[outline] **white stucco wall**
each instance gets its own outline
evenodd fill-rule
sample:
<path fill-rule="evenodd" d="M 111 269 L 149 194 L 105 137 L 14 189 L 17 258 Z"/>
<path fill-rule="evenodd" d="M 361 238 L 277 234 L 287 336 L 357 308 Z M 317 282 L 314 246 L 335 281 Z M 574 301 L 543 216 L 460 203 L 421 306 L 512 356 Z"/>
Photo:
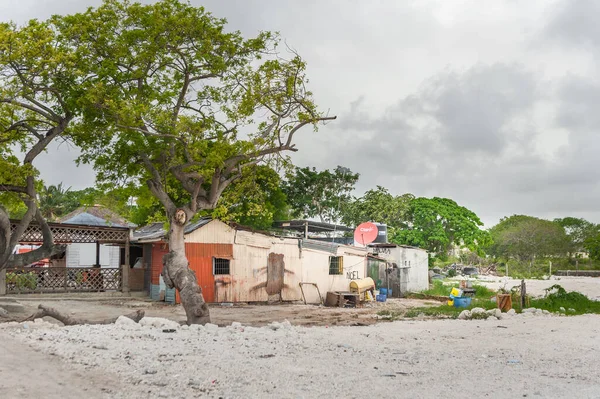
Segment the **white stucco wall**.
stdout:
<path fill-rule="evenodd" d="M 419 248 L 403 246 L 397 246 L 389 248 L 377 248 L 378 256 L 397 264 L 397 266 L 405 271 L 401 276 L 407 279 L 406 284 L 406 291 L 413 292 L 423 291 L 429 287 L 428 276 L 428 256 L 427 251 Z"/>

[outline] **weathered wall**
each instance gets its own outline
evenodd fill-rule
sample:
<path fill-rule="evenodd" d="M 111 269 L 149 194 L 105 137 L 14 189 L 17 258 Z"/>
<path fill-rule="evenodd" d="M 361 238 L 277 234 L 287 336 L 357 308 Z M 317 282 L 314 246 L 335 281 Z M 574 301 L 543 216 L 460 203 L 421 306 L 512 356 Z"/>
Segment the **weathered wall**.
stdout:
<path fill-rule="evenodd" d="M 378 256 L 396 264 L 400 270 L 392 271 L 393 277 L 396 275 L 400 282 L 400 293 L 404 294 L 407 292 L 417 292 L 427 289 L 429 285 L 428 280 L 428 256 L 426 251 L 418 248 L 398 246 L 390 248 L 377 248 Z M 385 280 L 382 280 L 382 287 L 385 283 Z"/>
<path fill-rule="evenodd" d="M 366 277 L 366 251 L 362 249 L 340 246 L 335 254 L 307 249 L 302 249 L 302 265 L 303 263 L 302 278 L 302 282 L 317 283 L 322 297 L 325 298 L 328 291 L 349 291 L 349 285 L 352 280 Z M 329 275 L 329 256 L 343 256 L 343 273 L 340 275 Z M 304 289 L 307 302 L 314 303 L 318 302 L 318 292 L 312 287 L 306 285 Z"/>
<path fill-rule="evenodd" d="M 233 295 L 236 301 L 249 302 L 275 300 L 293 301 L 302 299 L 298 284 L 302 266 L 299 256 L 298 241 L 293 239 L 283 239 L 245 231 L 235 231 L 233 250 L 234 259 L 232 263 Z"/>
<path fill-rule="evenodd" d="M 212 220 L 212 221 L 190 233 L 185 235 L 185 241 L 188 242 L 198 243 L 227 244 L 233 244 L 235 230 L 227 224 L 217 220 Z"/>
<path fill-rule="evenodd" d="M 328 291 L 348 291 L 351 280 L 365 277 L 366 270 L 365 248 L 339 247 L 336 254 L 315 250 L 301 249 L 297 239 L 284 239 L 242 230 L 236 230 L 219 221 L 213 221 L 186 236 L 186 253 L 191 267 L 195 272 L 207 302 L 237 302 L 298 301 L 303 300 L 299 282 L 317 283 L 323 299 Z M 168 251 L 165 243 L 153 243 L 152 248 L 151 271 L 151 289 L 154 299 L 158 294 L 159 277 L 162 270 L 162 256 Z M 230 275 L 213 275 L 212 261 L 213 257 L 230 259 Z M 343 275 L 329 275 L 329 255 L 343 256 Z M 304 288 L 307 302 L 315 303 L 319 301 L 317 290 L 307 284 Z"/>

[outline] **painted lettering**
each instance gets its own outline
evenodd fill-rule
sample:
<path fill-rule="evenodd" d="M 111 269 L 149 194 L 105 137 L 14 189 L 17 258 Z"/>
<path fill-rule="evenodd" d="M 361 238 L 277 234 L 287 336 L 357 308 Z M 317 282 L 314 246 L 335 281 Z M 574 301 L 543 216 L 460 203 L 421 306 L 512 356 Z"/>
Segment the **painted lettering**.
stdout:
<path fill-rule="evenodd" d="M 359 275 L 358 271 L 349 271 L 345 273 L 347 274 L 346 275 L 347 279 L 352 280 L 354 280 L 359 279 Z"/>

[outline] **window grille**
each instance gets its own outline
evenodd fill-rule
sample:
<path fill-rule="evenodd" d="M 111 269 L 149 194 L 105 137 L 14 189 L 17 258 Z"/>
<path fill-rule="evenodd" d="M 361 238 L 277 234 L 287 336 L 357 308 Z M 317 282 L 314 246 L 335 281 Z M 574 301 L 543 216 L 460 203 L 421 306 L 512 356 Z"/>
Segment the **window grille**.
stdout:
<path fill-rule="evenodd" d="M 329 275 L 342 275 L 343 273 L 343 257 L 341 256 L 330 256 L 329 259 Z"/>
<path fill-rule="evenodd" d="M 213 274 L 216 275 L 229 275 L 230 273 L 230 260 L 228 259 L 217 258 L 213 258 Z"/>

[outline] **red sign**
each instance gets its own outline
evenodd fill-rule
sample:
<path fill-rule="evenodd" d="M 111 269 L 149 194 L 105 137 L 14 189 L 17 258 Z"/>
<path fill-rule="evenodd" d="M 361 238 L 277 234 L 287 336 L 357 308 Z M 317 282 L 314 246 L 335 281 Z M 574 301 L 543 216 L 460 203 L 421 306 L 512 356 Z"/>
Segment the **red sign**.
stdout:
<path fill-rule="evenodd" d="M 354 240 L 362 245 L 366 245 L 371 243 L 377 238 L 378 234 L 378 229 L 376 225 L 370 222 L 366 222 L 359 225 L 356 229 L 354 233 Z"/>

